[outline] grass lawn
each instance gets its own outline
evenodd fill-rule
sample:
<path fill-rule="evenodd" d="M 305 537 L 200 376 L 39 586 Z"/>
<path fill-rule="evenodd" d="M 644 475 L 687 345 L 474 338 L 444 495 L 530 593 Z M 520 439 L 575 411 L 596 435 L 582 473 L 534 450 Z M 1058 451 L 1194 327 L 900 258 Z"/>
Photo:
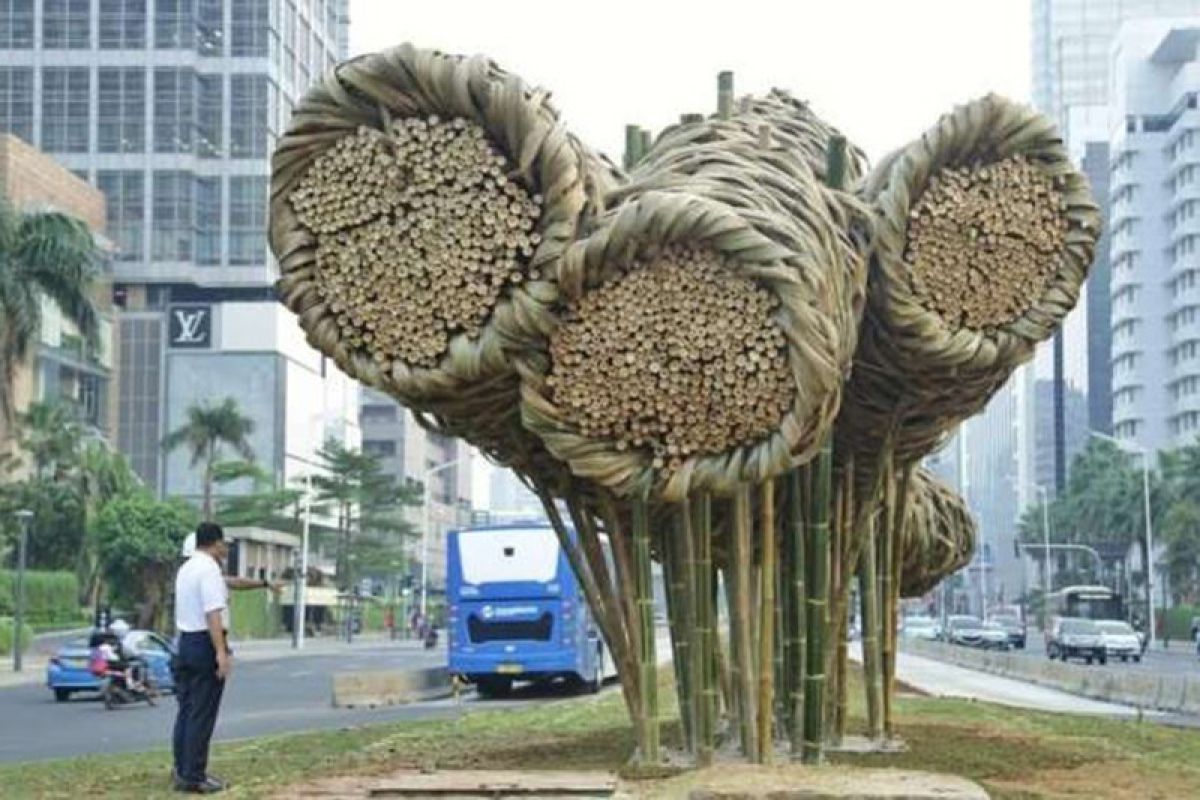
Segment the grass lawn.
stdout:
<path fill-rule="evenodd" d="M 969 701 L 902 696 L 897 703 L 899 730 L 910 751 L 899 755 L 835 756 L 832 763 L 907 768 L 952 773 L 980 781 L 994 798 L 1072 797 L 1083 798 L 1200 798 L 1200 731 L 1178 730 L 1152 724 L 1023 711 Z M 619 769 L 630 757 L 632 736 L 619 693 L 612 691 L 600 697 L 577 698 L 525 709 L 475 712 L 457 721 L 388 724 L 348 730 L 270 737 L 218 745 L 213 752 L 212 771 L 236 784 L 230 797 L 260 797 L 308 777 L 383 773 L 406 767 L 572 769 Z M 0 767 L 0 794 L 6 798 L 81 797 L 169 797 L 169 755 L 160 752 L 127 756 L 95 757 Z M 678 741 L 679 727 L 673 718 L 665 725 L 664 742 L 672 746 Z M 862 728 L 862 703 L 851 702 L 852 729 Z M 664 697 L 670 697 L 669 683 L 663 680 Z"/>

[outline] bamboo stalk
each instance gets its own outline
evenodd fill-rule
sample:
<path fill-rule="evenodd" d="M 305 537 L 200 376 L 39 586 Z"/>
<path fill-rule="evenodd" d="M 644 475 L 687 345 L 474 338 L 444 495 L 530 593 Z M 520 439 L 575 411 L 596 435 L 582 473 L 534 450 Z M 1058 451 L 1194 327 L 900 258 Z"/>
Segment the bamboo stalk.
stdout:
<path fill-rule="evenodd" d="M 588 601 L 596 616 L 597 623 L 604 638 L 618 665 L 621 676 L 622 693 L 631 717 L 636 721 L 640 710 L 636 684 L 626 680 L 625 676 L 634 674 L 636 667 L 631 653 L 618 630 L 611 598 L 607 598 L 598 585 L 592 571 L 583 561 L 578 539 L 584 535 L 577 522 L 575 540 L 571 537 L 551 496 L 540 489 L 538 495 L 553 529 L 573 571 L 578 579 Z"/>
<path fill-rule="evenodd" d="M 829 538 L 829 518 L 831 494 L 832 448 L 831 437 L 826 437 L 817 456 L 815 469 L 810 470 L 812 480 L 811 503 L 806 519 L 808 524 L 806 563 L 807 570 L 806 593 L 806 626 L 809 645 L 806 655 L 802 760 L 806 763 L 814 764 L 822 762 L 824 737 L 826 646 L 830 555 Z"/>
<path fill-rule="evenodd" d="M 730 71 L 723 71 L 718 74 L 718 116 L 722 119 L 728 119 L 732 114 L 734 102 L 734 74 Z"/>
<path fill-rule="evenodd" d="M 623 165 L 626 170 L 632 169 L 640 159 L 641 136 L 638 125 L 628 124 L 625 127 L 625 147 L 623 159 Z"/>
<path fill-rule="evenodd" d="M 775 657 L 774 653 L 776 604 L 775 599 L 776 553 L 774 479 L 767 479 L 761 485 L 760 582 L 760 603 L 759 610 L 760 630 L 758 672 L 758 699 L 757 762 L 767 764 L 772 762 L 774 740 L 772 724 L 775 713 Z"/>
<path fill-rule="evenodd" d="M 701 493 L 691 501 L 694 567 L 692 575 L 694 584 L 693 593 L 696 608 L 695 643 L 693 650 L 693 674 L 696 684 L 694 691 L 697 702 L 696 720 L 697 738 L 696 749 L 698 766 L 705 767 L 712 763 L 715 744 L 715 727 L 717 712 L 716 640 L 717 634 L 715 620 L 711 525 L 711 497 L 706 493 Z"/>
<path fill-rule="evenodd" d="M 876 539 L 877 532 L 872 527 L 866 535 L 859 561 L 859 583 L 862 630 L 861 640 L 863 657 L 864 682 L 866 699 L 869 737 L 874 740 L 880 740 L 884 734 L 881 715 L 882 691 L 880 655 L 880 618 L 877 588 Z"/>
<path fill-rule="evenodd" d="M 632 501 L 632 520 L 635 567 L 635 589 L 639 623 L 639 642 L 638 655 L 641 678 L 641 723 L 644 729 L 640 744 L 642 758 L 645 763 L 657 763 L 660 759 L 659 725 L 656 672 L 657 668 L 653 602 L 653 588 L 649 523 L 647 502 L 643 497 Z"/>
<path fill-rule="evenodd" d="M 894 688 L 896 605 L 893 595 L 893 564 L 897 552 L 894 519 L 896 500 L 896 481 L 894 471 L 894 460 L 889 458 L 884 468 L 883 505 L 880 521 L 880 543 L 882 548 L 879 572 L 881 581 L 880 594 L 884 604 L 882 656 L 882 726 L 885 739 L 891 739 L 893 735 L 892 709 Z"/>
<path fill-rule="evenodd" d="M 903 560 L 900 556 L 900 544 L 904 537 L 910 499 L 910 491 L 915 465 L 910 463 L 904 466 L 896 492 L 895 511 L 891 524 L 893 560 L 891 575 L 891 591 L 893 599 L 893 615 L 898 614 L 899 598 Z M 891 703 L 895 696 L 896 646 L 893 632 L 893 642 L 890 653 L 885 654 L 884 671 L 884 679 L 888 687 L 887 699 L 889 704 L 885 706 L 885 734 L 891 739 L 895 734 Z M 889 624 L 894 632 L 898 619 L 894 618 Z"/>
<path fill-rule="evenodd" d="M 736 604 L 737 632 L 732 646 L 737 672 L 736 690 L 742 737 L 743 751 L 748 758 L 754 758 L 758 752 L 755 721 L 756 716 L 754 664 L 752 604 L 753 588 L 752 578 L 751 507 L 749 487 L 742 485 L 735 492 L 734 532 L 732 554 L 736 580 L 733 600 Z"/>
<path fill-rule="evenodd" d="M 788 490 L 789 506 L 786 521 L 788 560 L 789 609 L 792 620 L 789 632 L 791 659 L 789 670 L 789 708 L 791 752 L 793 756 L 800 756 L 803 750 L 803 727 L 805 702 L 806 646 L 806 596 L 805 592 L 806 566 L 803 510 L 805 506 L 803 487 L 810 474 L 808 466 L 791 470 L 788 474 Z"/>
<path fill-rule="evenodd" d="M 693 627 L 692 616 L 690 612 L 691 596 L 684 543 L 691 538 L 691 521 L 686 503 L 680 506 L 676 519 L 676 535 L 668 537 L 661 550 L 664 576 L 667 586 L 668 618 L 670 627 L 680 718 L 684 733 L 685 750 L 695 753 L 695 689 L 691 672 L 691 643 Z"/>

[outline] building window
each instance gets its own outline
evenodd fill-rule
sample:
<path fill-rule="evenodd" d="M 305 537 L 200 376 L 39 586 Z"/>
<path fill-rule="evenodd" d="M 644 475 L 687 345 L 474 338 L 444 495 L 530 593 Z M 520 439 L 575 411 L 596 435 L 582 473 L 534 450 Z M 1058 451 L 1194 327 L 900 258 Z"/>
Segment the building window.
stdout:
<path fill-rule="evenodd" d="M 193 48 L 196 34 L 194 0 L 157 0 L 155 11 L 155 45 L 157 49 L 168 49 Z"/>
<path fill-rule="evenodd" d="M 140 261 L 144 256 L 143 243 L 145 204 L 143 172 L 139 171 L 97 171 L 97 186 L 105 195 L 107 214 L 107 229 L 110 237 L 116 242 L 118 249 L 116 259 L 120 261 Z"/>
<path fill-rule="evenodd" d="M 267 0 L 232 0 L 231 31 L 230 54 L 234 56 L 268 56 L 268 38 L 270 27 L 269 9 Z"/>
<path fill-rule="evenodd" d="M 43 47 L 47 49 L 88 49 L 90 45 L 90 0 L 43 0 Z"/>
<path fill-rule="evenodd" d="M 362 449 L 365 454 L 372 455 L 381 458 L 387 458 L 394 457 L 396 453 L 396 443 L 392 440 L 364 440 L 362 444 Z"/>
<path fill-rule="evenodd" d="M 194 115 L 195 104 L 194 99 L 195 73 L 189 69 L 157 68 L 154 74 L 154 151 L 162 153 L 186 153 L 192 151 L 195 122 Z"/>
<path fill-rule="evenodd" d="M 230 143 L 230 156 L 236 158 L 261 158 L 266 156 L 269 143 L 268 121 L 269 117 L 269 88 L 267 76 L 261 75 L 236 74 L 231 76 L 230 93 L 230 116 L 231 120 Z"/>
<path fill-rule="evenodd" d="M 198 139 L 196 145 L 197 154 L 205 158 L 219 158 L 222 154 L 223 124 L 223 75 L 197 75 L 198 107 Z"/>
<path fill-rule="evenodd" d="M 396 422 L 398 414 L 398 409 L 396 405 L 392 403 L 385 404 L 365 404 L 361 407 L 360 416 L 362 422 Z"/>
<path fill-rule="evenodd" d="M 0 67 L 0 131 L 11 133 L 29 143 L 34 142 L 33 125 L 33 72 L 31 68 L 11 67 Z"/>
<path fill-rule="evenodd" d="M 89 70 L 85 67 L 47 68 L 43 70 L 42 103 L 42 136 L 40 144 L 41 149 L 48 152 L 87 152 L 89 131 Z"/>
<path fill-rule="evenodd" d="M 202 56 L 221 56 L 224 48 L 224 17 L 223 0 L 197 0 L 197 14 L 196 18 L 197 34 L 197 49 Z"/>
<path fill-rule="evenodd" d="M 153 177 L 152 258 L 167 261 L 190 261 L 192 257 L 192 207 L 193 179 L 191 173 L 183 171 L 155 171 Z"/>
<path fill-rule="evenodd" d="M 32 49 L 34 37 L 34 15 L 33 0 L 0 0 L 0 49 Z"/>
<path fill-rule="evenodd" d="M 221 261 L 221 225 L 222 221 L 221 182 L 220 177 L 197 177 L 196 184 L 195 223 L 196 227 L 196 263 L 203 265 L 219 265 Z"/>
<path fill-rule="evenodd" d="M 99 68 L 98 74 L 98 151 L 106 153 L 129 152 L 143 152 L 145 148 L 145 109 L 146 105 L 145 72 L 141 67 L 126 68 Z"/>
<path fill-rule="evenodd" d="M 147 0 L 100 0 L 99 13 L 99 49 L 144 49 L 146 45 L 147 13 Z"/>
<path fill-rule="evenodd" d="M 267 190 L 268 178 L 264 176 L 240 176 L 230 178 L 229 241 L 229 264 L 234 265 L 252 265 L 265 263 L 266 224 L 267 220 Z"/>

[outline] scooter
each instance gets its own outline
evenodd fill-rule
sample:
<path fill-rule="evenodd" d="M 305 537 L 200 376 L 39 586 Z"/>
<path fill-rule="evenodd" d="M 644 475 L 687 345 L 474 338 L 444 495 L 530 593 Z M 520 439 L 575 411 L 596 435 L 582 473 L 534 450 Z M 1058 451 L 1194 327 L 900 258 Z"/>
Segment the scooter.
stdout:
<path fill-rule="evenodd" d="M 150 706 L 155 706 L 158 693 L 147 672 L 136 687 L 130 685 L 124 668 L 114 666 L 109 668 L 102 677 L 100 692 L 106 709 L 111 710 L 124 705 L 129 705 L 140 702 L 145 702 Z"/>

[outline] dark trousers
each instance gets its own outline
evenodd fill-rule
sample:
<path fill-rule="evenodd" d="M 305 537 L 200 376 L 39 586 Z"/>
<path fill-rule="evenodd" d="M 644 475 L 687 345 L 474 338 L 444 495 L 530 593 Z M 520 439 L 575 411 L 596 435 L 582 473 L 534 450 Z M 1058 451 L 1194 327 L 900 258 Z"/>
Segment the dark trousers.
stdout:
<path fill-rule="evenodd" d="M 190 783 L 199 783 L 206 779 L 210 740 L 214 731 L 225 682 L 217 676 L 216 652 L 208 632 L 180 634 L 178 651 L 174 666 L 175 688 L 178 708 L 173 737 L 173 749 L 175 773 L 180 779 Z"/>

